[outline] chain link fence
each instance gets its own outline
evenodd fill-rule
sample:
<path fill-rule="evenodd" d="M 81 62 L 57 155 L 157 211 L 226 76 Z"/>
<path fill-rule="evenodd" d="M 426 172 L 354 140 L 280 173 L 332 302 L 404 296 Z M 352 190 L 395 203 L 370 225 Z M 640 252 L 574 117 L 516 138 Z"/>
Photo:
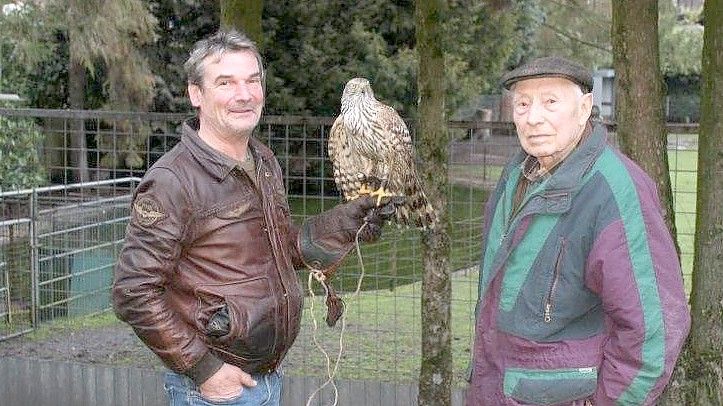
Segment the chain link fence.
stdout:
<path fill-rule="evenodd" d="M 33 119 L 42 130 L 44 140 L 38 149 L 49 186 L 27 191 L 4 191 L 0 205 L 0 340 L 30 331 L 42 321 L 92 314 L 109 308 L 108 296 L 113 264 L 122 241 L 133 189 L 148 167 L 180 140 L 180 125 L 187 116 L 179 114 L 0 109 L 0 114 L 8 119 Z M 381 242 L 363 246 L 359 258 L 353 251 L 336 274 L 334 284 L 346 302 L 346 317 L 334 328 L 327 328 L 323 320 L 325 312 L 322 294 L 315 286 L 307 298 L 302 331 L 285 364 L 286 374 L 324 376 L 339 362 L 337 378 L 406 383 L 417 380 L 420 356 L 422 255 L 418 231 L 386 226 Z M 472 340 L 482 235 L 483 207 L 507 159 L 519 148 L 511 123 L 468 121 L 451 123 L 448 165 L 452 284 L 452 340 L 456 383 L 462 386 Z M 325 145 L 333 118 L 265 116 L 255 135 L 274 150 L 285 175 L 285 184 L 295 222 L 332 207 L 341 200 L 335 187 Z M 688 181 L 695 176 L 696 135 L 671 133 L 671 162 L 679 225 L 694 219 L 695 184 Z M 682 244 L 684 264 L 692 253 L 692 227 L 679 227 L 680 239 L 690 239 L 690 244 Z M 308 273 L 300 271 L 300 283 L 307 290 Z M 360 294 L 352 295 L 359 284 Z"/>

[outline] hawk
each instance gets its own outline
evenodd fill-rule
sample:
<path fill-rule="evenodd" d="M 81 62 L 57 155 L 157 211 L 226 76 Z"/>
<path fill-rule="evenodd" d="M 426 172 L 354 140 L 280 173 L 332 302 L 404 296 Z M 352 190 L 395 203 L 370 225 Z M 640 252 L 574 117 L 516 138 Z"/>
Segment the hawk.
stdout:
<path fill-rule="evenodd" d="M 437 213 L 428 201 L 416 172 L 415 163 L 415 153 L 409 131 L 405 123 L 394 109 L 378 101 L 375 96 L 368 80 L 363 78 L 355 78 L 348 81 L 345 86 L 341 100 L 341 113 L 336 119 L 331 129 L 328 142 L 328 151 L 333 167 L 334 178 L 337 186 L 347 201 L 355 199 L 364 193 L 379 196 L 405 196 L 404 203 L 396 207 L 396 224 L 424 228 L 434 228 L 438 220 Z M 380 188 L 373 192 L 370 187 L 375 179 L 381 180 L 381 186 L 376 185 Z"/>

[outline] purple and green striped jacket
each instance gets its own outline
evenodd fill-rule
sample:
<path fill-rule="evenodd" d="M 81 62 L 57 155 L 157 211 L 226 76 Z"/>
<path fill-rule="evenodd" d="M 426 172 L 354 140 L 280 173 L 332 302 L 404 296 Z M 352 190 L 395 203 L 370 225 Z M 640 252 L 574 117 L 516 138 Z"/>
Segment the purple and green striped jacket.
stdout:
<path fill-rule="evenodd" d="M 593 131 L 560 165 L 552 175 L 529 186 L 521 204 L 513 211 L 513 200 L 525 153 L 521 152 L 507 165 L 486 209 L 475 340 L 467 405 L 574 405 L 589 400 L 595 405 L 653 405 L 667 383 L 690 326 L 690 317 L 684 290 L 680 265 L 673 242 L 664 222 L 655 184 L 635 163 L 608 144 L 604 127 L 596 126 Z"/>

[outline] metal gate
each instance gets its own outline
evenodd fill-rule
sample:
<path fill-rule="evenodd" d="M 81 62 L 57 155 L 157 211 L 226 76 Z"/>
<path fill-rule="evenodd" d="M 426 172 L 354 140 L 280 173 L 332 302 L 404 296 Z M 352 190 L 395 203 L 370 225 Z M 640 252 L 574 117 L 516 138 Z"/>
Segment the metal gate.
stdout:
<path fill-rule="evenodd" d="M 0 222 L 0 341 L 32 331 L 39 323 L 62 317 L 80 316 L 104 311 L 110 307 L 109 292 L 112 281 L 113 265 L 124 236 L 125 226 L 128 220 L 131 196 L 140 178 L 122 178 L 110 180 L 64 185 L 0 193 L 0 206 L 5 220 Z"/>

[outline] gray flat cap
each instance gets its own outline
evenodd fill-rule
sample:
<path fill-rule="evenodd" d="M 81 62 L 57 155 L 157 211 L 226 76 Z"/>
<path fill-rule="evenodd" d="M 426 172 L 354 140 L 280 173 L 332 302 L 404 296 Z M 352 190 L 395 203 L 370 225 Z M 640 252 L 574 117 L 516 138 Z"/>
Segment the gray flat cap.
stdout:
<path fill-rule="evenodd" d="M 552 56 L 539 58 L 517 68 L 504 74 L 501 79 L 502 86 L 509 90 L 513 84 L 521 80 L 544 77 L 561 77 L 569 80 L 579 85 L 585 93 L 590 92 L 593 87 L 593 80 L 589 69 L 577 63 L 561 57 Z"/>

